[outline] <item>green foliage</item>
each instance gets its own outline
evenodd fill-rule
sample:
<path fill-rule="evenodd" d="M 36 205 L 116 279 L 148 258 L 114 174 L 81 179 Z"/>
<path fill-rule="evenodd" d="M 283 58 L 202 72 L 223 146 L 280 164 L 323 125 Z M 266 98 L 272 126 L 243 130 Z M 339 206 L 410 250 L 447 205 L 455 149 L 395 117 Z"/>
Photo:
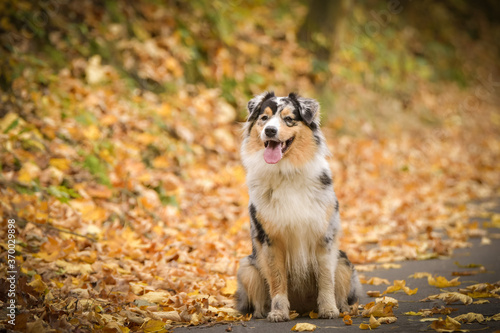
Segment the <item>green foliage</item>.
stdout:
<path fill-rule="evenodd" d="M 98 182 L 104 185 L 111 186 L 111 184 L 107 172 L 107 164 L 94 155 L 90 154 L 85 157 L 83 164 L 83 168 L 84 167 L 89 170 L 91 174 L 95 176 Z"/>
<path fill-rule="evenodd" d="M 68 203 L 70 199 L 75 198 L 79 198 L 80 196 L 74 189 L 68 188 L 64 186 L 50 186 L 47 188 L 47 192 L 51 195 L 58 199 L 60 202 L 64 203 Z"/>

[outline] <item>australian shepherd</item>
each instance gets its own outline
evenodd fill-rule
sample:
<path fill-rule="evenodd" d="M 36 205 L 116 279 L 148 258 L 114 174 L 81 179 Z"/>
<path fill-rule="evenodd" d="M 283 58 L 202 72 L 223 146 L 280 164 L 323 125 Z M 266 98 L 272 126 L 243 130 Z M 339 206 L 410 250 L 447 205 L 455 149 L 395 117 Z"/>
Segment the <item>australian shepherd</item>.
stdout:
<path fill-rule="evenodd" d="M 330 154 L 319 126 L 319 105 L 317 101 L 291 93 L 286 97 L 277 97 L 270 91 L 254 97 L 248 104 L 248 119 L 244 128 L 244 138 L 241 149 L 242 160 L 246 171 L 250 199 L 249 208 L 251 223 L 252 254 L 242 259 L 238 270 L 237 309 L 243 313 L 252 313 L 254 318 L 266 317 L 271 321 L 276 322 L 289 320 L 289 311 L 294 310 L 301 313 L 316 310 L 321 318 L 336 318 L 340 312 L 348 311 L 360 296 L 361 286 L 356 271 L 344 252 L 338 249 L 338 240 L 340 229 L 339 204 L 332 185 L 331 173 L 326 157 Z"/>

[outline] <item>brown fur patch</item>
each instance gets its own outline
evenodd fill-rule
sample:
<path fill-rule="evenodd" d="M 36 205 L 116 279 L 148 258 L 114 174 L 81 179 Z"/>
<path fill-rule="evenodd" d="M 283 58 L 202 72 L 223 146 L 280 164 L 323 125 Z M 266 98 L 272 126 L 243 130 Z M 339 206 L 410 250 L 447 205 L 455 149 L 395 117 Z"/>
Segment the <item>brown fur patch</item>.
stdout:
<path fill-rule="evenodd" d="M 263 113 L 264 114 L 270 117 L 274 116 L 273 115 L 272 109 L 270 107 L 266 107 L 266 108 Z"/>
<path fill-rule="evenodd" d="M 281 112 L 281 117 L 284 118 L 288 116 L 292 117 L 293 119 L 293 113 L 290 109 L 286 107 L 287 108 L 284 108 Z"/>
<path fill-rule="evenodd" d="M 295 134 L 295 138 L 291 146 L 285 155 L 295 166 L 300 167 L 313 158 L 316 152 L 317 148 L 312 131 L 304 124 L 300 121 L 296 126 L 286 128 Z M 290 135 L 289 138 L 294 135 Z"/>

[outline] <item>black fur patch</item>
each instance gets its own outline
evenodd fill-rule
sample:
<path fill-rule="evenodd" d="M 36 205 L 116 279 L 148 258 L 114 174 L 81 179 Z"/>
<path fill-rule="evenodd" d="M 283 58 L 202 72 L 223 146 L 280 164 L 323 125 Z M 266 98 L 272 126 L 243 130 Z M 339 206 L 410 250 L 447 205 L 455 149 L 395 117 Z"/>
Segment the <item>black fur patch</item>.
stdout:
<path fill-rule="evenodd" d="M 324 237 L 324 242 L 326 246 L 330 245 L 333 240 L 333 235 L 329 235 Z"/>
<path fill-rule="evenodd" d="M 338 212 L 339 212 L 339 202 L 337 198 L 335 201 L 335 211 Z"/>
<path fill-rule="evenodd" d="M 339 258 L 343 258 L 348 260 L 347 254 L 343 251 L 341 250 L 339 250 Z"/>
<path fill-rule="evenodd" d="M 358 298 L 356 294 L 351 290 L 348 296 L 348 301 L 347 299 L 348 305 L 352 305 L 355 304 L 358 300 Z"/>
<path fill-rule="evenodd" d="M 252 203 L 249 208 L 250 215 L 252 224 L 256 233 L 256 237 L 260 244 L 264 244 L 270 245 L 270 240 L 268 236 L 263 228 L 261 224 L 258 220 L 256 214 L 257 214 L 255 206 Z"/>
<path fill-rule="evenodd" d="M 258 117 L 262 112 L 263 111 L 262 106 L 267 100 L 271 99 L 276 96 L 275 95 L 273 91 L 270 91 L 265 94 L 263 98 L 259 98 L 259 96 L 256 97 L 252 99 L 248 102 L 247 107 L 249 113 L 248 122 L 251 122 L 248 132 L 249 134 Z"/>
<path fill-rule="evenodd" d="M 302 98 L 302 101 L 306 104 L 302 104 L 299 100 L 300 96 L 296 92 L 291 92 L 288 96 L 289 101 L 291 102 L 294 107 L 295 120 L 303 121 L 314 133 L 318 130 L 318 124 L 312 121 L 315 111 L 313 112 L 311 109 L 311 105 L 315 105 L 308 102 L 312 101 L 312 99 L 306 99 Z M 320 136 L 315 135 L 315 140 L 318 146 L 321 142 Z"/>
<path fill-rule="evenodd" d="M 265 100 L 262 104 L 261 109 L 259 114 L 262 114 L 267 107 L 269 107 L 272 111 L 273 115 L 276 114 L 277 110 L 277 106 L 278 106 L 275 99 L 270 98 L 270 99 Z"/>
<path fill-rule="evenodd" d="M 331 186 L 332 184 L 332 180 L 331 178 L 326 171 L 323 171 L 319 178 L 321 183 L 325 189 Z"/>

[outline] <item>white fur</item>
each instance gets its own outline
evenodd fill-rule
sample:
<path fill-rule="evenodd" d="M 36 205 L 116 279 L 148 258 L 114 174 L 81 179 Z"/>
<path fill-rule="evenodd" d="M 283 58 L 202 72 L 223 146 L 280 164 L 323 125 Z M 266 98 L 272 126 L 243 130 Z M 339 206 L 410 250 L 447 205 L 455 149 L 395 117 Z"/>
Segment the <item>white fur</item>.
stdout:
<path fill-rule="evenodd" d="M 265 133 L 266 128 L 270 127 L 274 127 L 277 129 L 277 133 L 279 133 L 280 125 L 280 121 L 279 116 L 275 115 L 274 116 L 270 118 L 266 124 L 261 132 L 260 136 L 262 141 L 265 141 L 269 139 Z"/>
<path fill-rule="evenodd" d="M 321 174 L 326 171 L 330 174 L 329 167 L 323 149 L 319 149 L 312 160 L 299 168 L 285 158 L 278 163 L 273 165 L 266 163 L 263 157 L 264 149 L 252 154 L 245 153 L 246 137 L 242 146 L 242 160 L 247 172 L 247 182 L 250 198 L 250 202 L 254 204 L 260 214 L 278 227 L 266 230 L 270 237 L 277 236 L 289 240 L 287 249 L 286 266 L 291 276 L 300 279 L 307 279 L 310 271 L 317 271 L 316 250 L 327 230 L 329 222 L 327 215 L 328 208 L 334 206 L 336 198 L 332 187 L 324 188 L 318 181 Z M 337 215 L 333 222 L 334 229 L 340 230 L 340 221 Z M 334 258 L 338 253 L 334 250 L 330 252 Z"/>

